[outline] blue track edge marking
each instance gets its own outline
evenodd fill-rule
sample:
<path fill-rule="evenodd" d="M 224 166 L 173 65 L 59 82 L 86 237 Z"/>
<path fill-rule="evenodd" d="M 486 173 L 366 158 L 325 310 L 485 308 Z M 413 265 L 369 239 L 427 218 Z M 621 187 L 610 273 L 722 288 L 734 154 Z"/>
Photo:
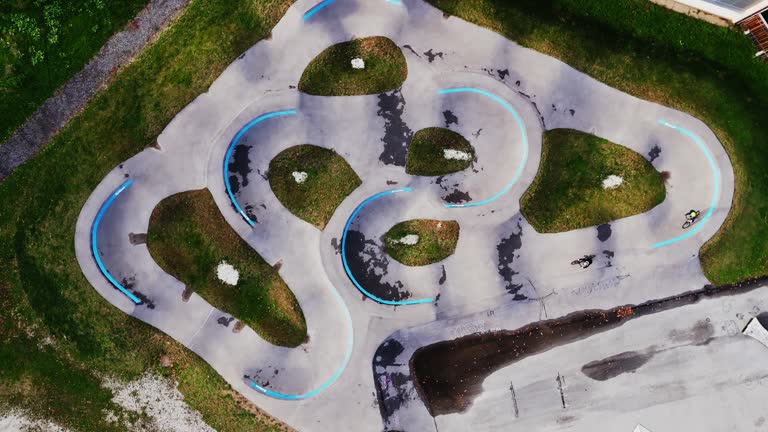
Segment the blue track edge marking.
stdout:
<path fill-rule="evenodd" d="M 512 179 L 500 192 L 489 198 L 478 202 L 474 202 L 463 204 L 443 204 L 447 208 L 456 208 L 480 206 L 491 202 L 497 199 L 510 190 L 517 181 L 521 175 L 524 167 L 527 162 L 528 154 L 528 141 L 526 129 L 519 115 L 513 107 L 499 97 L 486 91 L 474 88 L 454 88 L 439 90 L 437 94 L 447 94 L 468 92 L 480 94 L 493 100 L 501 105 L 512 114 L 520 130 L 523 142 L 523 157 Z"/>
<path fill-rule="evenodd" d="M 720 192 L 720 174 L 713 157 L 706 146 L 699 137 L 688 130 L 682 127 L 671 124 L 663 120 L 658 120 L 658 124 L 671 128 L 680 132 L 692 139 L 698 146 L 707 158 L 715 180 L 715 185 L 710 206 L 701 221 L 695 224 L 690 231 L 677 237 L 654 244 L 651 249 L 653 249 L 680 241 L 692 235 L 701 228 L 701 227 L 712 214 L 716 205 Z"/>
<path fill-rule="evenodd" d="M 379 303 L 390 305 L 406 305 L 430 303 L 433 301 L 433 298 L 427 298 L 403 301 L 390 301 L 379 298 L 373 295 L 363 288 L 353 275 L 349 267 L 346 257 L 346 242 L 348 231 L 353 221 L 360 211 L 369 203 L 379 198 L 396 193 L 403 192 L 407 192 L 413 189 L 409 187 L 385 191 L 374 195 L 363 201 L 352 213 L 347 221 L 343 231 L 341 245 L 341 252 L 343 265 L 346 273 L 349 278 L 358 289 L 367 297 Z"/>
<path fill-rule="evenodd" d="M 298 395 L 278 393 L 261 386 L 249 378 L 248 382 L 249 386 L 261 393 L 277 399 L 288 400 L 300 400 L 309 398 L 321 392 L 335 382 L 345 369 L 350 359 L 354 341 L 352 319 L 348 309 L 338 291 L 334 288 L 333 292 L 337 300 L 342 306 L 344 310 L 348 328 L 347 349 L 341 365 L 331 377 L 331 378 L 316 389 L 306 393 Z"/>
<path fill-rule="evenodd" d="M 314 6 L 304 14 L 302 19 L 305 21 L 308 19 L 320 10 L 327 6 L 335 0 L 326 0 Z"/>
<path fill-rule="evenodd" d="M 141 300 L 131 293 L 116 280 L 114 278 L 104 266 L 100 257 L 97 244 L 97 238 L 98 228 L 102 218 L 117 196 L 131 185 L 133 181 L 129 179 L 116 189 L 102 205 L 93 223 L 91 233 L 91 248 L 94 259 L 101 272 L 112 285 L 128 297 L 132 301 L 136 304 L 140 304 Z"/>
<path fill-rule="evenodd" d="M 228 167 L 232 152 L 240 138 L 253 126 L 262 121 L 273 117 L 296 114 L 297 110 L 283 110 L 264 114 L 251 121 L 239 130 L 237 134 L 232 139 L 225 155 L 223 163 L 223 176 L 226 189 L 228 196 L 238 212 L 252 228 L 256 224 L 248 217 L 241 207 L 232 193 L 229 177 L 229 172 Z"/>

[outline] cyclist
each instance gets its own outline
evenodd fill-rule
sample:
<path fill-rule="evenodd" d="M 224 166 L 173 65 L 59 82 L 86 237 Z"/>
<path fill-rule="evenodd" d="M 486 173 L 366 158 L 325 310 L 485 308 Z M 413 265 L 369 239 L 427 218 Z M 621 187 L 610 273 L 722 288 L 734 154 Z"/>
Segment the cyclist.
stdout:
<path fill-rule="evenodd" d="M 695 210 L 691 210 L 684 216 L 686 216 L 686 220 L 690 221 L 692 224 L 700 214 L 700 212 Z"/>

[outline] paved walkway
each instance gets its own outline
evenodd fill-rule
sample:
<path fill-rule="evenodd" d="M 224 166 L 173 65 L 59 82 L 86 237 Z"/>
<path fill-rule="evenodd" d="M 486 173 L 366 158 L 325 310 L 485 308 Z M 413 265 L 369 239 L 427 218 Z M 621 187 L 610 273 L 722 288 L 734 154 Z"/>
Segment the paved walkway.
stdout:
<path fill-rule="evenodd" d="M 273 31 L 273 38 L 251 48 L 175 118 L 158 138 L 161 150 L 147 149 L 115 168 L 92 193 L 79 218 L 75 242 L 79 262 L 90 283 L 113 305 L 169 334 L 204 358 L 238 391 L 271 414 L 301 430 L 382 430 L 370 361 L 385 337 L 405 327 L 460 325 L 469 316 L 499 307 L 526 312 L 505 314 L 493 325 L 511 329 L 541 318 L 537 299 L 545 295 L 549 319 L 579 310 L 635 303 L 699 288 L 706 283 L 696 254 L 700 246 L 717 231 L 728 213 L 733 193 L 733 174 L 726 152 L 708 127 L 689 115 L 635 98 L 608 87 L 547 56 L 520 47 L 498 35 L 441 13 L 420 1 L 335 0 L 318 9 L 312 1 L 297 1 Z M 182 302 L 183 284 L 157 267 L 145 245 L 132 245 L 128 234 L 146 233 L 152 209 L 169 194 L 208 187 L 228 223 L 271 264 L 283 260 L 280 274 L 294 292 L 307 318 L 310 341 L 296 350 L 271 346 L 249 328 L 237 334 L 218 320 L 229 315 L 212 307 L 196 294 Z M 593 133 L 649 156 L 657 170 L 670 172 L 666 200 L 651 211 L 603 226 L 558 234 L 537 234 L 519 214 L 519 198 L 534 178 L 539 162 L 542 130 L 567 127 Z M 323 232 L 293 216 L 277 201 L 264 177 L 270 160 L 283 149 L 305 142 L 337 150 L 364 181 L 341 205 Z M 403 48 L 410 74 L 401 90 L 381 95 L 328 98 L 303 95 L 294 89 L 306 64 L 326 47 L 354 37 L 385 35 Z M 377 238 L 396 222 L 415 217 L 459 220 L 462 233 L 455 254 L 440 263 L 416 269 L 404 267 L 382 255 Z M 447 126 L 468 138 L 478 153 L 472 170 L 435 179 L 409 177 L 402 168 L 410 134 L 424 127 Z M 357 280 L 369 275 L 366 288 L 416 298 L 440 298 L 435 303 L 390 307 L 366 299 L 350 281 L 342 265 L 338 247 L 347 219 L 362 201 L 382 191 L 403 187 L 414 189 L 372 201 L 354 220 L 350 230 L 369 243 L 349 243 L 346 252 Z M 222 167 L 231 140 L 248 122 L 266 113 L 295 109 L 297 113 L 266 119 L 248 130 L 238 142 L 250 160 L 228 174 L 237 181 L 236 199 L 255 222 L 252 228 L 234 208 L 225 188 Z M 112 202 L 99 226 L 98 253 L 116 280 L 147 301 L 137 306 L 107 281 L 92 258 L 90 230 L 102 203 L 128 178 L 134 182 Z M 680 239 L 683 214 L 692 207 L 706 211 L 706 217 Z M 456 335 L 414 332 L 410 347 Z M 585 272 L 570 265 L 571 259 L 595 253 L 595 263 Z M 468 206 L 449 209 L 445 199 Z M 303 400 L 285 400 L 279 395 L 292 395 Z"/>
<path fill-rule="evenodd" d="M 34 155 L 41 147 L 49 142 L 76 114 L 80 112 L 101 87 L 110 80 L 115 72 L 130 62 L 139 53 L 182 12 L 190 0 L 150 0 L 146 7 L 131 21 L 135 27 L 127 28 L 113 35 L 85 67 L 66 82 L 48 99 L 4 142 L 0 146 L 0 180 L 10 175 L 13 170 Z"/>

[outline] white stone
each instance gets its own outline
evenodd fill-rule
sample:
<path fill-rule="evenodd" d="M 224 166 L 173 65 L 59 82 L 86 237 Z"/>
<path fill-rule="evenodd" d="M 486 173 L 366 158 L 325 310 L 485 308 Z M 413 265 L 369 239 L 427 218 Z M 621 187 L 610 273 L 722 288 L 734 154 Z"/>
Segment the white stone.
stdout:
<path fill-rule="evenodd" d="M 217 275 L 218 279 L 227 284 L 233 286 L 238 284 L 239 278 L 239 272 L 230 264 L 223 260 L 217 267 Z"/>
<path fill-rule="evenodd" d="M 291 173 L 296 183 L 301 184 L 305 182 L 308 177 L 308 173 L 301 171 L 302 172 L 296 171 L 295 171 Z"/>
<path fill-rule="evenodd" d="M 641 425 L 637 425 L 633 432 L 652 432 L 646 428 L 645 427 Z"/>
<path fill-rule="evenodd" d="M 444 149 L 443 154 L 445 159 L 460 160 L 468 161 L 472 159 L 472 155 L 470 153 L 458 150 L 452 149 Z"/>
<path fill-rule="evenodd" d="M 393 241 L 393 243 L 395 243 L 407 245 L 413 245 L 417 244 L 419 240 L 419 236 L 415 234 L 409 234 L 399 239 Z"/>
<path fill-rule="evenodd" d="M 615 175 L 611 175 L 607 177 L 607 178 L 603 180 L 602 185 L 603 189 L 613 189 L 619 187 L 623 182 L 623 178 L 620 177 Z"/>
<path fill-rule="evenodd" d="M 364 69 L 365 65 L 363 59 L 361 58 L 355 58 L 351 60 L 351 64 L 354 69 Z"/>

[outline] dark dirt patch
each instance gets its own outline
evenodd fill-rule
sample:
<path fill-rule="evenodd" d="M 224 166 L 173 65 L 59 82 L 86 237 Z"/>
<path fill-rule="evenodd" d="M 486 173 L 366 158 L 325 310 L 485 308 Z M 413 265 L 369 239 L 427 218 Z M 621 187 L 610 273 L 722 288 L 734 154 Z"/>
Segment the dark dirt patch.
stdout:
<path fill-rule="evenodd" d="M 335 250 L 335 254 L 338 255 L 340 253 L 341 249 L 341 245 L 339 241 L 338 242 L 338 238 L 334 237 L 331 241 L 331 245 L 334 249 Z"/>
<path fill-rule="evenodd" d="M 694 304 L 703 299 L 740 294 L 762 287 L 768 279 L 768 275 L 734 284 L 715 287 L 708 285 L 699 290 L 636 305 L 626 305 L 607 310 L 580 311 L 557 319 L 538 322 L 518 329 L 475 334 L 448 341 L 443 341 L 419 348 L 410 359 L 410 367 L 420 396 L 433 416 L 466 411 L 471 405 L 473 399 L 481 392 L 484 379 L 497 370 L 532 355 L 618 327 L 628 320 Z"/>
<path fill-rule="evenodd" d="M 609 239 L 612 233 L 611 225 L 609 224 L 604 224 L 597 226 L 597 233 L 598 239 L 602 242 L 604 242 Z"/>
<path fill-rule="evenodd" d="M 668 171 L 661 171 L 660 174 L 660 176 L 662 180 L 665 184 L 668 182 L 671 177 L 671 173 Z"/>
<path fill-rule="evenodd" d="M 447 276 L 444 264 L 442 267 L 441 265 L 441 276 L 438 281 L 438 283 L 439 285 L 443 285 L 446 281 L 447 280 Z"/>
<path fill-rule="evenodd" d="M 630 351 L 588 363 L 581 368 L 582 372 L 593 380 L 604 381 L 614 378 L 625 373 L 632 373 L 641 367 L 653 357 L 653 353 L 646 354 L 633 351 Z"/>
<path fill-rule="evenodd" d="M 407 151 L 407 144 L 413 136 L 413 132 L 403 120 L 402 115 L 404 111 L 406 102 L 399 90 L 396 90 L 390 93 L 383 93 L 378 96 L 379 100 L 378 105 L 379 109 L 377 115 L 381 117 L 385 120 L 385 131 L 384 136 L 381 140 L 384 144 L 384 149 L 378 159 L 386 165 L 405 166 Z"/>
<path fill-rule="evenodd" d="M 351 272 L 360 285 L 364 287 L 366 291 L 379 298 L 392 301 L 401 301 L 410 297 L 411 293 L 403 287 L 402 281 L 395 281 L 394 283 L 382 282 L 388 271 L 389 260 L 384 250 L 384 246 L 376 241 L 367 239 L 362 232 L 350 230 L 347 234 L 345 250 L 341 252 L 346 254 L 348 264 Z"/>
<path fill-rule="evenodd" d="M 668 337 L 672 342 L 685 342 L 697 345 L 704 345 L 711 341 L 711 340 L 714 335 L 714 327 L 709 319 L 708 319 L 698 321 L 691 329 L 674 329 L 669 332 Z"/>
<path fill-rule="evenodd" d="M 222 316 L 217 319 L 217 323 L 225 327 L 228 327 L 231 322 L 236 318 L 232 317 Z"/>

